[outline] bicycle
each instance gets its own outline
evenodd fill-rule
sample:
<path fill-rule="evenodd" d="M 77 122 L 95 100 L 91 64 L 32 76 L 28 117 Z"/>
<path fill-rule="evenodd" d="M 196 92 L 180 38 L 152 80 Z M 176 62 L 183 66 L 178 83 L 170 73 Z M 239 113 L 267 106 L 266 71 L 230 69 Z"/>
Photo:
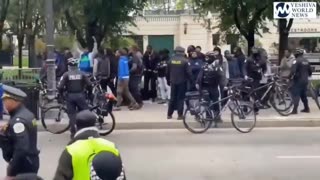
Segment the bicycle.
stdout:
<path fill-rule="evenodd" d="M 293 100 L 290 93 L 289 92 L 286 83 L 285 83 L 276 75 L 270 75 L 266 77 L 270 78 L 268 83 L 257 88 L 253 90 L 252 89 L 252 88 L 248 86 L 240 90 L 242 91 L 246 94 L 244 98 L 247 99 L 253 98 L 255 107 L 259 109 L 265 109 L 270 107 L 265 107 L 262 102 L 269 102 L 271 105 L 276 111 L 276 112 L 282 116 L 289 116 L 293 110 Z M 253 95 L 257 93 L 257 92 L 266 88 L 268 88 L 267 89 L 259 99 L 255 99 L 256 96 Z M 285 105 L 282 109 L 281 105 Z"/>
<path fill-rule="evenodd" d="M 315 88 L 315 87 L 312 81 L 310 80 L 308 84 L 308 90 L 310 94 L 310 95 L 315 102 L 317 106 L 319 109 L 320 111 L 320 105 L 318 97 L 319 97 L 319 88 Z"/>
<path fill-rule="evenodd" d="M 67 109 L 64 102 L 61 102 L 57 104 L 49 107 L 45 106 L 41 108 L 41 120 L 42 124 L 46 131 L 55 134 L 62 134 L 70 129 L 70 123 L 69 119 L 67 115 Z M 115 117 L 112 111 L 113 106 L 117 99 L 111 94 L 104 94 L 99 97 L 100 101 L 95 107 L 90 105 L 89 110 L 93 112 L 97 115 L 96 127 L 97 127 L 100 135 L 105 136 L 113 132 L 115 128 L 116 123 L 115 121 Z M 109 116 L 112 119 L 107 121 L 104 119 Z M 51 102 L 57 100 L 57 98 L 53 98 L 55 99 L 51 99 Z"/>
<path fill-rule="evenodd" d="M 210 128 L 215 121 L 215 126 L 217 126 L 217 120 L 228 107 L 231 112 L 231 121 L 234 128 L 238 131 L 242 133 L 247 133 L 251 132 L 254 128 L 256 124 L 256 114 L 254 111 L 254 107 L 253 103 L 241 101 L 241 94 L 239 90 L 234 86 L 228 86 L 228 96 L 216 102 L 211 102 L 204 98 L 205 93 L 201 92 L 199 97 L 199 105 L 194 108 L 190 108 L 190 104 L 185 111 L 183 121 L 183 123 L 186 129 L 193 133 L 198 134 L 206 132 Z M 217 115 L 212 110 L 213 106 L 225 101 L 227 102 Z M 243 123 L 245 126 L 239 125 L 236 121 L 236 117 L 239 117 L 239 122 Z M 193 120 L 189 125 L 187 119 L 190 116 Z M 248 116 L 253 115 L 253 119 L 249 122 Z M 192 127 L 192 125 L 196 125 L 196 127 Z M 194 99 L 198 99 L 195 96 Z"/>

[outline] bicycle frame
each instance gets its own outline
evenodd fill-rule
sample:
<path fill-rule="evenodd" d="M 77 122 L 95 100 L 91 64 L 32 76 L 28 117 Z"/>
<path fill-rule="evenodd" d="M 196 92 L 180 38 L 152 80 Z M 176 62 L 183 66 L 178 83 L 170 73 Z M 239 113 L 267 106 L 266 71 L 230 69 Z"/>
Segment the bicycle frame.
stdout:
<path fill-rule="evenodd" d="M 223 98 L 218 101 L 212 103 L 210 102 L 209 106 L 205 109 L 207 110 L 208 108 L 211 112 L 211 108 L 215 105 L 218 104 L 227 100 L 227 103 L 223 106 L 225 107 L 220 108 L 220 111 L 218 115 L 213 118 L 214 121 L 217 117 L 218 117 L 222 115 L 222 114 L 227 108 L 231 102 L 234 102 L 237 107 L 239 106 L 239 103 L 237 98 L 235 96 L 237 95 L 233 92 L 230 93 L 232 94 L 228 96 L 224 98 Z M 231 89 L 227 90 L 229 91 L 229 92 L 234 90 Z"/>

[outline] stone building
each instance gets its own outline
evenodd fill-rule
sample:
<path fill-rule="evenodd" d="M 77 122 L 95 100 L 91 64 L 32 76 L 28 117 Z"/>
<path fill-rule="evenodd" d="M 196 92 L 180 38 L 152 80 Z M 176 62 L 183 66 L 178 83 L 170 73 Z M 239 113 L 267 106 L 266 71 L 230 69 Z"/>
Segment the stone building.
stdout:
<path fill-rule="evenodd" d="M 150 43 L 157 50 L 165 47 L 171 50 L 176 46 L 179 45 L 186 47 L 191 44 L 201 46 L 204 52 L 207 51 L 212 50 L 214 46 L 218 45 L 224 50 L 233 48 L 233 46 L 239 45 L 241 41 L 238 34 L 230 35 L 226 35 L 218 34 L 219 29 L 208 30 L 208 22 L 213 26 L 217 26 L 218 21 L 216 13 L 210 19 L 200 19 L 197 15 L 189 14 L 176 14 L 174 15 L 147 15 L 144 17 L 138 17 L 136 20 L 137 27 L 128 27 L 129 31 L 133 32 L 135 36 L 132 36 L 143 49 Z M 301 47 L 305 48 L 307 52 L 320 52 L 320 19 L 312 19 L 308 20 L 300 19 L 301 20 L 295 19 L 289 37 L 289 47 L 292 48 Z M 267 26 L 270 32 L 261 32 L 262 37 L 256 36 L 259 45 L 266 49 L 271 54 L 277 54 L 277 48 L 279 39 L 276 24 L 275 22 L 267 22 Z"/>

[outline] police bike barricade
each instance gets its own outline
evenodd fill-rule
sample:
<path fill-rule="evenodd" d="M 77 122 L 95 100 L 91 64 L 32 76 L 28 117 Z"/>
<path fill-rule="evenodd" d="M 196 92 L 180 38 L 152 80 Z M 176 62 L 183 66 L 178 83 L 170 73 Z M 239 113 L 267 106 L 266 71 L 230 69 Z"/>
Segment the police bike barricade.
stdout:
<path fill-rule="evenodd" d="M 66 103 L 64 100 L 64 95 L 57 95 L 60 97 L 49 98 L 46 94 L 45 86 L 42 82 L 38 81 L 38 86 L 41 92 L 41 98 L 43 103 L 40 105 L 41 113 L 41 122 L 45 130 L 54 134 L 62 134 L 70 129 L 70 122 L 67 113 Z M 100 135 L 104 136 L 112 133 L 115 128 L 115 117 L 112 111 L 113 107 L 116 102 L 116 97 L 112 94 L 101 91 L 100 92 L 101 88 L 96 87 L 100 83 L 95 79 L 91 79 L 96 81 L 93 82 L 94 86 L 95 92 L 95 104 L 91 99 L 87 101 L 90 102 L 90 111 L 94 112 L 97 116 L 96 126 L 98 129 Z M 50 104 L 55 101 L 58 101 L 59 103 Z"/>
<path fill-rule="evenodd" d="M 242 133 L 247 133 L 251 132 L 254 128 L 256 124 L 256 114 L 254 111 L 254 104 L 249 101 L 242 101 L 241 93 L 236 85 L 229 85 L 228 88 L 228 96 L 216 102 L 210 102 L 207 92 L 193 93 L 187 93 L 186 96 L 187 96 L 186 100 L 188 105 L 186 110 L 184 114 L 183 123 L 186 129 L 193 133 L 197 134 L 206 132 L 207 130 L 211 128 L 213 123 L 215 124 L 215 127 L 217 127 L 218 119 L 227 108 L 231 111 L 231 120 L 233 127 L 237 130 Z M 222 107 L 219 113 L 213 112 L 212 107 L 217 104 L 225 101 L 227 101 L 223 108 Z"/>

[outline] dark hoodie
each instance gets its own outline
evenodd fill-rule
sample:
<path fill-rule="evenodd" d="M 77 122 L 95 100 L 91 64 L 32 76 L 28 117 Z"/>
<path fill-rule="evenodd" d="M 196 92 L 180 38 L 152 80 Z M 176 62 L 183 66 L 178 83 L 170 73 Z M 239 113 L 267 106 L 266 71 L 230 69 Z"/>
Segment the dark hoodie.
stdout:
<path fill-rule="evenodd" d="M 192 73 L 192 77 L 194 81 L 196 80 L 201 69 L 204 63 L 204 61 L 198 57 L 202 56 L 201 55 L 201 53 L 197 53 L 197 57 L 195 58 L 190 57 L 189 64 L 190 62 L 190 66 Z"/>

